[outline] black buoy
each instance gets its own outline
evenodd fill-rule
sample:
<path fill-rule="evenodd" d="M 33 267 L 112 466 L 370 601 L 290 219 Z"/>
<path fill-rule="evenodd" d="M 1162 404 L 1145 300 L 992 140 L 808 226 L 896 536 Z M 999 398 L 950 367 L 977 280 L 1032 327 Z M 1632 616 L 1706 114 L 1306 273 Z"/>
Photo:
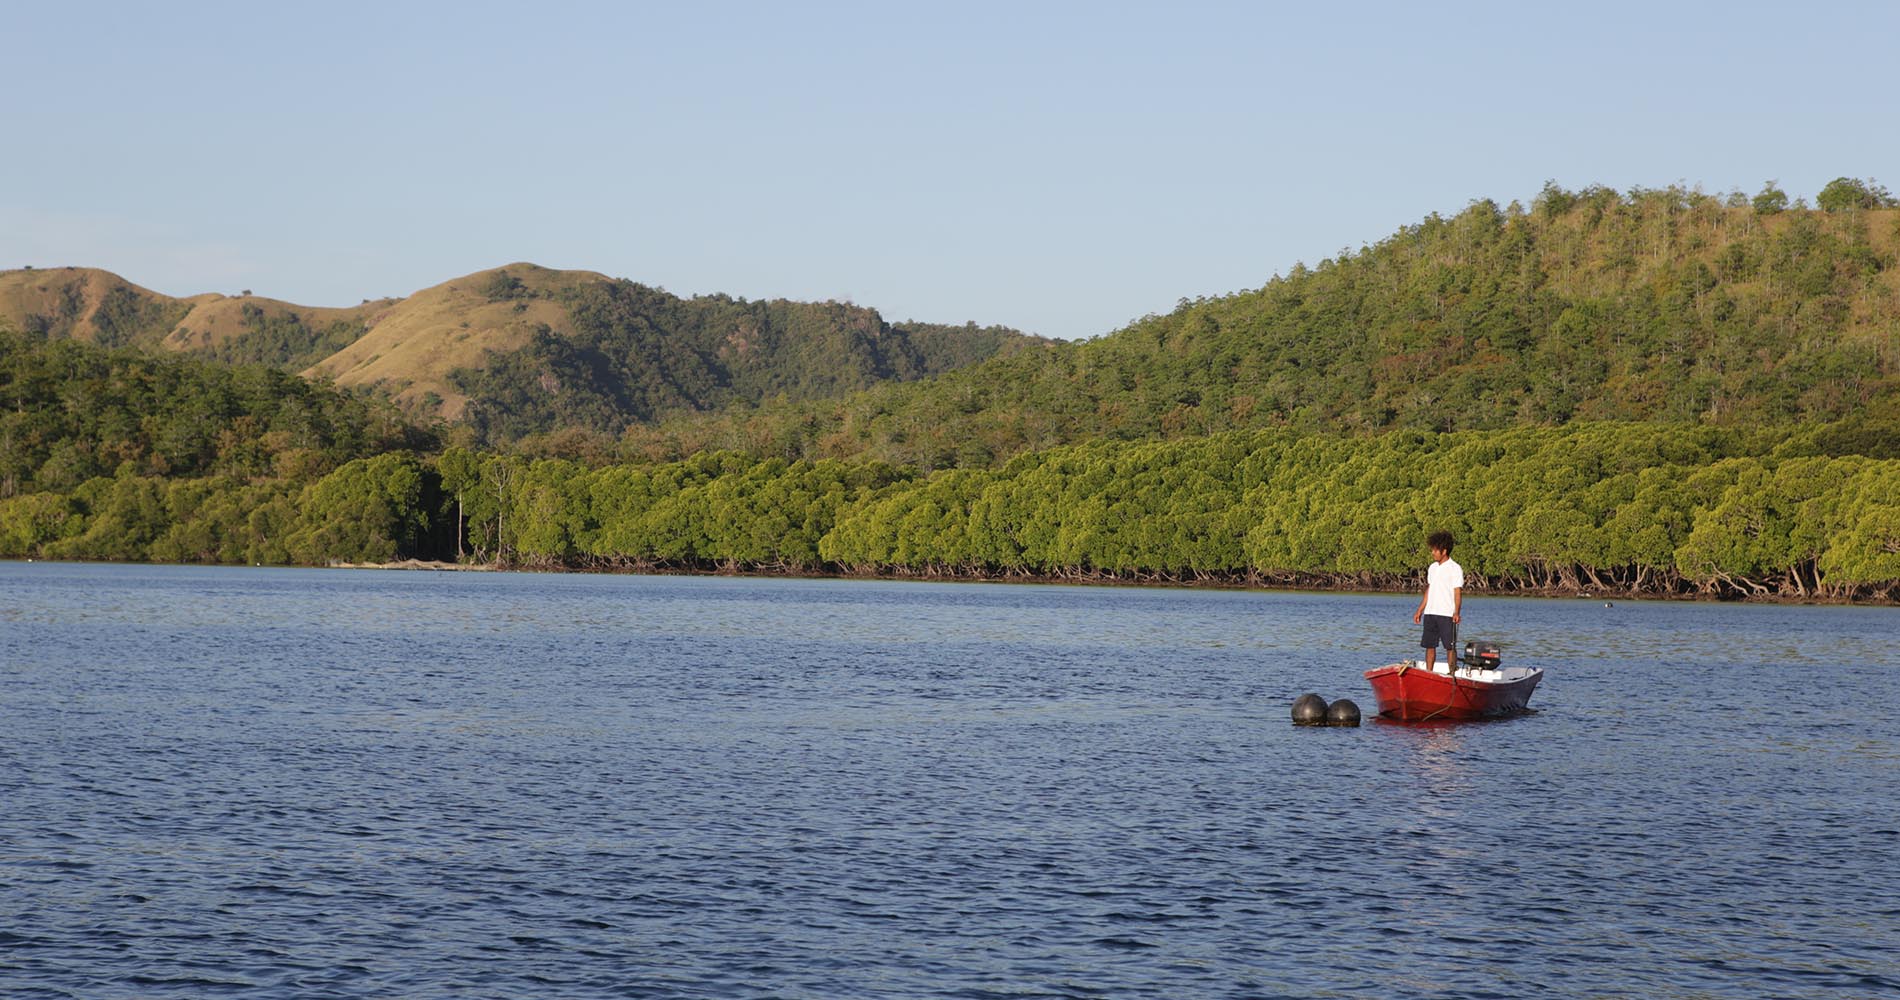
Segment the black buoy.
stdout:
<path fill-rule="evenodd" d="M 1292 706 L 1292 720 L 1297 725 L 1327 725 L 1328 706 L 1325 700 L 1315 693 L 1307 693 L 1297 697 Z"/>
<path fill-rule="evenodd" d="M 1359 707 L 1349 699 L 1342 699 L 1331 704 L 1326 713 L 1327 724 L 1332 726 L 1353 727 L 1359 726 L 1361 721 Z"/>

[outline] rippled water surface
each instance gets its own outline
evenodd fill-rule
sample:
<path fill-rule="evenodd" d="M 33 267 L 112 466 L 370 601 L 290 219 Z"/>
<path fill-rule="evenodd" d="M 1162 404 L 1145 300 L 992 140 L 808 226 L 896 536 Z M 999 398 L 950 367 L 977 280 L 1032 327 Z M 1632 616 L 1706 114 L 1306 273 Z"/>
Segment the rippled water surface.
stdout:
<path fill-rule="evenodd" d="M 1464 635 L 1504 641 L 1507 661 L 1547 667 L 1530 716 L 1466 726 L 1295 729 L 1288 706 L 1302 691 L 1372 703 L 1360 671 L 1409 651 L 1416 598 L 906 583 L 0 564 L 0 997 L 293 997 L 1867 997 L 1900 995 L 1900 700 L 1894 680 L 1900 611 L 1471 598 Z"/>

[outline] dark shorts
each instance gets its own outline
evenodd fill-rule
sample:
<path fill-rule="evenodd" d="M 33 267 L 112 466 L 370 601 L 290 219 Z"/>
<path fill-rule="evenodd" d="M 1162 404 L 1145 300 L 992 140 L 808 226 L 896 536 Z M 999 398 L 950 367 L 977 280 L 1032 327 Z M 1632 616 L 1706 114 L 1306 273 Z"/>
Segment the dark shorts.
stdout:
<path fill-rule="evenodd" d="M 1439 645 L 1448 650 L 1454 649 L 1457 639 L 1457 626 L 1450 616 L 1424 615 L 1422 619 L 1423 630 L 1420 642 L 1421 648 L 1430 649 Z"/>

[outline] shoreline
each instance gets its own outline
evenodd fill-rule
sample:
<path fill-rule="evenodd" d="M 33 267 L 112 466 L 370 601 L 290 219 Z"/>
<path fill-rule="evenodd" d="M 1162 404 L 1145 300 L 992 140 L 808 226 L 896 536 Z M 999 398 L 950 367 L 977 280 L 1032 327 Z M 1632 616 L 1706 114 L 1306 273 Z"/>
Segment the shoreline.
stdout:
<path fill-rule="evenodd" d="M 509 568 L 490 564 L 456 563 L 437 560 L 424 560 L 412 558 L 398 561 L 377 563 L 331 562 L 320 568 L 414 571 L 487 572 L 505 571 Z"/>
<path fill-rule="evenodd" d="M 1359 594 L 1417 597 L 1422 583 L 1349 582 L 1311 577 L 1276 577 L 1245 574 L 1205 574 L 1194 577 L 1172 577 L 1166 574 L 1124 575 L 1097 573 L 1046 574 L 1022 572 L 1001 574 L 943 570 L 881 571 L 768 566 L 701 566 L 632 562 L 581 567 L 549 563 L 462 563 L 414 558 L 384 562 L 332 562 L 319 565 L 275 564 L 268 568 L 481 573 L 509 572 L 563 574 L 681 576 L 749 578 L 1042 585 L 1335 594 Z M 1882 592 L 1869 595 L 1833 595 L 1610 589 L 1584 589 L 1573 587 L 1483 587 L 1467 587 L 1467 596 L 1558 600 L 1627 601 L 1827 607 L 1900 607 L 1900 592 Z M 241 563 L 164 563 L 140 561 L 116 564 L 146 566 L 225 566 L 265 568 Z M 0 562 L 38 563 L 113 564 L 110 560 L 52 560 L 8 558 Z"/>
<path fill-rule="evenodd" d="M 434 560 L 409 559 L 382 563 L 330 563 L 327 568 L 407 571 L 504 572 L 601 575 L 691 576 L 766 579 L 816 579 L 906 582 L 1018 584 L 1049 586 L 1143 587 L 1160 589 L 1286 592 L 1415 596 L 1422 591 L 1412 585 L 1388 586 L 1297 578 L 1280 580 L 1260 576 L 1209 574 L 1194 578 L 1175 578 L 1164 574 L 1120 576 L 1109 574 L 978 573 L 938 570 L 889 571 L 767 567 L 710 567 L 636 563 L 591 567 L 527 563 L 457 563 Z M 1897 607 L 1900 599 L 1869 596 L 1802 595 L 1775 593 L 1759 594 L 1585 589 L 1561 587 L 1467 587 L 1467 597 L 1519 597 L 1556 600 L 1629 601 L 1831 607 Z"/>

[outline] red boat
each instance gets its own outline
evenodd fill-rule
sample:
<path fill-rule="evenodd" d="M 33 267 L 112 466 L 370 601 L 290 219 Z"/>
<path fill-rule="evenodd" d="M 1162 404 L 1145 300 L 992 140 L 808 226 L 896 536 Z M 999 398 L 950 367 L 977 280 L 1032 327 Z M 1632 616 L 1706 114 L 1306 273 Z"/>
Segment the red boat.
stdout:
<path fill-rule="evenodd" d="M 1476 669 L 1461 664 L 1454 676 L 1441 661 L 1432 671 L 1424 668 L 1423 661 L 1408 661 L 1379 667 L 1365 672 L 1377 699 L 1379 715 L 1390 719 L 1407 722 L 1472 720 L 1525 712 L 1528 701 L 1542 677 L 1543 670 L 1518 666 L 1500 667 L 1481 663 Z"/>

